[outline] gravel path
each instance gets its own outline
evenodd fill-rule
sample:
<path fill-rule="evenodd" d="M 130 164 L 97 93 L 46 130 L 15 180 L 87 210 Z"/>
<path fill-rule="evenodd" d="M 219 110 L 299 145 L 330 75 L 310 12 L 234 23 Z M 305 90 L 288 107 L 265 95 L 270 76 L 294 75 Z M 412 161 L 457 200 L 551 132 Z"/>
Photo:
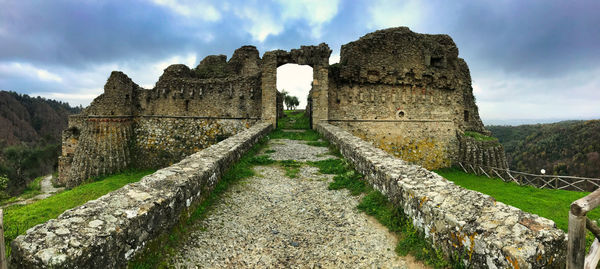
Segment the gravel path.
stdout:
<path fill-rule="evenodd" d="M 35 202 L 35 201 L 45 199 L 65 189 L 63 188 L 65 187 L 56 188 L 53 186 L 51 181 L 52 179 L 52 175 L 47 175 L 41 180 L 40 184 L 41 190 L 41 194 L 39 194 L 33 197 L 28 199 L 22 200 L 8 204 L 2 206 L 2 208 L 14 205 L 23 204 L 29 204 Z"/>
<path fill-rule="evenodd" d="M 399 257 L 394 251 L 396 243 L 395 237 L 373 219 L 355 209 L 360 199 L 352 196 L 346 191 L 331 191 L 326 189 L 333 176 L 320 174 L 317 168 L 306 165 L 302 166 L 296 179 L 287 178 L 282 168 L 276 165 L 255 167 L 258 176 L 252 177 L 232 186 L 206 218 L 200 222 L 189 238 L 170 259 L 175 268 L 389 268 L 424 268 L 405 257 Z M 276 151 L 270 154 L 273 159 L 293 159 L 300 156 L 304 160 L 313 160 L 331 158 L 325 155 L 327 148 L 309 146 L 300 141 L 280 139 L 269 140 L 269 149 Z"/>

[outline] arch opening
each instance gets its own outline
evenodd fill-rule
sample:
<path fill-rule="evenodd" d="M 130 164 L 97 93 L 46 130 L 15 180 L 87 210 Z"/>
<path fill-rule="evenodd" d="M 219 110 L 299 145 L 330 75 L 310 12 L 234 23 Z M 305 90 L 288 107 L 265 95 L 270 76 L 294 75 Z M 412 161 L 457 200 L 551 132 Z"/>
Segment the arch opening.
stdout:
<path fill-rule="evenodd" d="M 276 87 L 279 92 L 283 92 L 285 90 L 289 96 L 294 96 L 298 98 L 299 104 L 295 107 L 290 108 L 303 109 L 307 106 L 307 98 L 312 87 L 313 77 L 313 68 L 308 65 L 301 65 L 289 63 L 279 66 L 277 69 Z M 290 109 L 284 99 L 284 107 L 286 110 Z"/>

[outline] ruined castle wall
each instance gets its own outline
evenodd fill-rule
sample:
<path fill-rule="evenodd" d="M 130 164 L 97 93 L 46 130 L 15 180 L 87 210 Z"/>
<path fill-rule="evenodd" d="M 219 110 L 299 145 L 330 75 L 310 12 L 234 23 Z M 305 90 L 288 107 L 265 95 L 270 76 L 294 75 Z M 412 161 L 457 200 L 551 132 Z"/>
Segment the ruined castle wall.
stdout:
<path fill-rule="evenodd" d="M 168 116 L 146 116 L 135 119 L 134 143 L 133 141 L 134 151 L 136 157 L 133 161 L 133 166 L 142 168 L 159 167 L 164 167 L 172 164 L 182 159 L 187 156 L 238 133 L 248 128 L 258 122 L 258 119 L 230 119 L 206 118 L 187 116 L 178 117 Z"/>
<path fill-rule="evenodd" d="M 464 131 L 474 131 L 487 134 L 480 119 L 473 95 L 469 70 L 464 60 L 458 57 L 458 49 L 452 39 L 446 35 L 435 35 L 417 34 L 404 27 L 400 27 L 373 32 L 359 39 L 342 46 L 340 63 L 329 67 L 330 71 L 328 98 L 328 122 L 347 130 L 393 155 L 407 161 L 421 165 L 428 169 L 447 167 L 460 161 L 460 139 Z"/>
<path fill-rule="evenodd" d="M 236 50 L 229 63 L 224 55 L 206 57 L 194 70 L 182 64 L 171 65 L 166 69 L 153 89 L 142 89 L 122 72 L 112 72 L 104 88 L 104 93 L 98 97 L 77 117 L 72 119 L 70 124 L 78 127 L 64 132 L 63 153 L 59 162 L 59 182 L 71 187 L 79 184 L 90 177 L 111 174 L 129 167 L 163 167 L 176 162 L 189 155 L 250 127 L 260 120 L 262 112 L 260 62 L 257 49 L 248 45 Z"/>
<path fill-rule="evenodd" d="M 169 78 L 161 78 L 154 89 L 139 91 L 138 103 L 140 104 L 138 115 L 183 116 L 239 118 L 260 118 L 261 106 L 261 87 L 260 76 L 256 76 L 209 79 L 198 79 L 181 77 Z"/>
<path fill-rule="evenodd" d="M 343 83 L 329 92 L 329 123 L 338 126 L 404 160 L 420 164 L 427 168 L 432 169 L 449 166 L 455 158 L 458 147 L 458 142 L 456 138 L 457 129 L 454 109 L 458 104 L 455 91 L 423 87 L 419 89 L 413 85 L 358 84 Z"/>
<path fill-rule="evenodd" d="M 177 224 L 181 214 L 188 214 L 194 207 L 206 199 L 226 171 L 262 137 L 272 130 L 272 124 L 262 123 L 253 126 L 247 130 L 189 156 L 176 164 L 158 171 L 122 188 L 83 205 L 66 211 L 57 218 L 29 229 L 25 235 L 21 235 L 12 242 L 11 268 L 119 268 L 126 267 L 127 261 L 143 248 L 146 243 Z"/>
<path fill-rule="evenodd" d="M 520 210 L 496 201 L 490 196 L 462 188 L 434 173 L 415 165 L 409 164 L 373 146 L 369 143 L 333 125 L 322 123 L 316 125 L 316 129 L 328 140 L 339 148 L 342 155 L 350 161 L 360 173 L 364 174 L 371 186 L 380 191 L 396 206 L 412 219 L 415 227 L 425 234 L 435 247 L 442 250 L 449 257 L 458 257 L 470 268 L 564 268 L 566 256 L 566 234 L 555 226 L 552 221 Z"/>

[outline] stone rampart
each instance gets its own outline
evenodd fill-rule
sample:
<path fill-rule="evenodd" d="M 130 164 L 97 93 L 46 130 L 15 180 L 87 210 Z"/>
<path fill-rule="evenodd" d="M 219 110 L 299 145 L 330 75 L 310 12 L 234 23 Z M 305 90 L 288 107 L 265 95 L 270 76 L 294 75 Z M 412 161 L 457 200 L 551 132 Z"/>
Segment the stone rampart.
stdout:
<path fill-rule="evenodd" d="M 394 157 L 340 128 L 327 123 L 318 123 L 315 128 L 340 149 L 341 153 L 362 173 L 373 187 L 383 193 L 398 207 L 413 219 L 413 223 L 432 243 L 436 248 L 441 249 L 451 257 L 458 257 L 471 268 L 565 268 L 566 236 L 564 232 L 558 229 L 552 221 L 520 210 L 496 201 L 490 196 L 462 188 L 436 174 L 416 165 L 412 165 Z"/>
<path fill-rule="evenodd" d="M 63 135 L 63 152 L 59 162 L 59 182 L 69 187 L 76 186 L 90 177 L 105 175 L 118 172 L 128 167 L 142 168 L 153 167 L 163 167 L 179 161 L 184 157 L 241 131 L 261 120 L 262 112 L 262 95 L 260 68 L 261 62 L 257 49 L 251 46 L 245 46 L 235 51 L 228 63 L 225 55 L 207 56 L 194 70 L 182 64 L 168 66 L 153 89 L 143 89 L 122 72 L 112 72 L 104 87 L 104 93 L 96 98 L 81 114 L 70 118 L 69 129 Z"/>
<path fill-rule="evenodd" d="M 57 218 L 29 229 L 26 234 L 18 237 L 12 242 L 11 265 L 15 268 L 113 268 L 125 267 L 128 260 L 150 240 L 171 227 L 179 220 L 179 216 L 189 208 L 205 199 L 229 167 L 240 159 L 242 155 L 262 137 L 272 129 L 272 125 L 267 123 L 259 123 L 249 129 L 187 157 L 178 163 L 147 176 L 137 183 L 133 183 L 76 208 L 66 211 Z"/>

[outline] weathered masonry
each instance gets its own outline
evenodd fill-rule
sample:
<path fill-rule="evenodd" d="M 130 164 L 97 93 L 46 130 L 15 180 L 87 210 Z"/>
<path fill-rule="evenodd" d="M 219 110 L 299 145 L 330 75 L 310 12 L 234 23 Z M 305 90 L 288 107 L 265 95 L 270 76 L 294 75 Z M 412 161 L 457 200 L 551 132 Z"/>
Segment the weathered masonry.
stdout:
<path fill-rule="evenodd" d="M 447 166 L 460 161 L 503 168 L 507 167 L 503 149 L 499 144 L 485 144 L 463 135 L 467 131 L 489 134 L 483 127 L 473 95 L 469 70 L 465 61 L 458 57 L 458 49 L 452 39 L 447 35 L 430 35 L 414 33 L 405 27 L 382 30 L 368 34 L 358 40 L 342 46 L 340 63 L 330 66 L 327 116 L 327 122 L 347 130 L 355 135 L 404 160 L 422 165 L 429 170 Z"/>
<path fill-rule="evenodd" d="M 112 72 L 104 88 L 104 93 L 79 115 L 70 117 L 69 128 L 63 135 L 63 152 L 59 162 L 59 181 L 72 187 L 89 177 L 113 173 L 128 167 L 163 167 L 251 126 L 261 120 L 275 124 L 281 113 L 281 100 L 276 89 L 276 67 L 289 63 L 309 65 L 313 68 L 313 79 L 308 108 L 312 123 L 325 122 L 338 126 L 404 160 L 422 165 L 428 169 L 444 167 L 460 161 L 503 168 L 506 162 L 502 146 L 492 143 L 483 143 L 463 135 L 466 130 L 488 134 L 480 120 L 472 92 L 469 70 L 464 60 L 458 57 L 458 49 L 449 36 L 417 34 L 404 27 L 375 31 L 342 47 L 340 64 L 328 65 L 331 49 L 324 43 L 317 46 L 303 46 L 290 52 L 279 50 L 266 52 L 261 59 L 257 50 L 254 46 L 244 46 L 237 50 L 228 62 L 225 55 L 207 56 L 194 70 L 179 64 L 168 67 L 153 89 L 142 89 L 122 72 Z"/>
<path fill-rule="evenodd" d="M 232 165 L 261 138 L 274 128 L 271 124 L 260 123 L 240 133 L 185 158 L 179 162 L 145 177 L 138 182 L 130 184 L 81 206 L 66 211 L 57 218 L 31 228 L 26 235 L 19 236 L 12 244 L 11 264 L 15 268 L 121 268 L 126 266 L 129 259 L 145 246 L 147 242 L 172 227 L 179 219 L 180 214 L 187 214 L 187 210 L 206 199 L 226 171 Z"/>
<path fill-rule="evenodd" d="M 564 268 L 566 259 L 566 235 L 552 221 L 504 204 L 487 195 L 460 187 L 436 174 L 416 165 L 409 164 L 377 148 L 365 141 L 331 124 L 319 123 L 316 127 L 319 132 L 340 149 L 341 153 L 364 175 L 371 186 L 385 194 L 391 202 L 412 219 L 415 227 L 425 234 L 435 247 L 444 251 L 448 256 L 457 257 L 469 268 Z"/>

